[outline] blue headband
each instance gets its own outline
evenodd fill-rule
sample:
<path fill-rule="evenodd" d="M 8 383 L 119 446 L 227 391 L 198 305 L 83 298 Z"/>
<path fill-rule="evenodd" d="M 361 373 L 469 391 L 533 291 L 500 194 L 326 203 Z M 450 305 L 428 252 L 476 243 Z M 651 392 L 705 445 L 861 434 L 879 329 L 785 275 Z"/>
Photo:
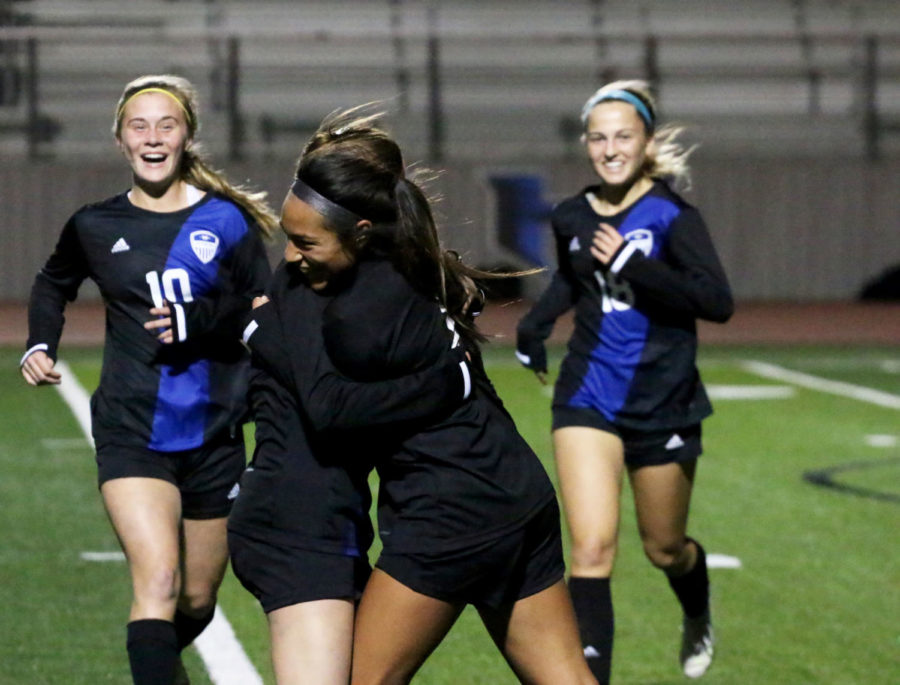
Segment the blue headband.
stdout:
<path fill-rule="evenodd" d="M 309 205 L 337 228 L 351 228 L 356 226 L 363 218 L 323 196 L 300 179 L 296 177 L 290 191 L 297 197 Z"/>
<path fill-rule="evenodd" d="M 585 104 L 582 110 L 581 117 L 582 123 L 586 125 L 591 110 L 598 104 L 604 101 L 612 100 L 617 101 L 622 101 L 632 105 L 644 122 L 649 131 L 654 130 L 654 121 L 650 111 L 646 104 L 638 97 L 629 91 L 623 90 L 612 90 L 604 91 L 601 89 L 594 94 Z"/>

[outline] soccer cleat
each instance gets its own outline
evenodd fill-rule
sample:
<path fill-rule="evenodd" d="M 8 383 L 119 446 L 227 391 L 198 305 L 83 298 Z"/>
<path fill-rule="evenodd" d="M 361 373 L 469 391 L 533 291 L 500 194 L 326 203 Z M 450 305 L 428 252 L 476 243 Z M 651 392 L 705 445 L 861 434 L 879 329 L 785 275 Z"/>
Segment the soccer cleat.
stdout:
<path fill-rule="evenodd" d="M 702 615 L 695 618 L 684 617 L 683 621 L 680 657 L 683 673 L 690 678 L 699 678 L 704 675 L 711 664 L 714 652 L 714 637 L 710 614 L 708 610 Z"/>

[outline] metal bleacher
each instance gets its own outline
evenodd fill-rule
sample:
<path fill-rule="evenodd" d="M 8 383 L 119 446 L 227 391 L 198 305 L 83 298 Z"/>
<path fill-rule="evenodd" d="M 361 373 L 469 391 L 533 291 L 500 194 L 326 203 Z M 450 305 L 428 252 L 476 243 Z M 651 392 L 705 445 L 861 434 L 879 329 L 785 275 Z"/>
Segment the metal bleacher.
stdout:
<path fill-rule="evenodd" d="M 293 153 L 318 120 L 330 110 L 374 100 L 382 101 L 406 145 L 430 157 L 514 159 L 567 156 L 578 138 L 576 114 L 590 92 L 608 78 L 648 77 L 656 84 L 663 117 L 688 123 L 720 151 L 759 155 L 835 153 L 880 155 L 900 153 L 895 123 L 900 121 L 900 4 L 894 0 L 457 0 L 349 0 L 289 2 L 285 0 L 20 0 L 7 3 L 7 26 L 0 28 L 0 67 L 35 87 L 29 94 L 0 100 L 0 150 L 7 153 L 69 155 L 93 154 L 108 140 L 113 106 L 124 83 L 142 73 L 173 71 L 189 77 L 200 89 L 206 128 L 232 133 L 215 137 L 210 146 L 248 155 Z M 36 116 L 55 125 L 39 134 L 27 128 Z"/>

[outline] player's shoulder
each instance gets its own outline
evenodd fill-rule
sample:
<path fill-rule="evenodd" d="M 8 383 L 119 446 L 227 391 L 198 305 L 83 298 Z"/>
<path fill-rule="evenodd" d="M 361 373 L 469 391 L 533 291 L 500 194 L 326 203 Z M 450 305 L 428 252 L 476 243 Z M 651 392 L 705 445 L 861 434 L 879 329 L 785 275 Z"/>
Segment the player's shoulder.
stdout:
<path fill-rule="evenodd" d="M 575 226 L 579 225 L 592 211 L 587 199 L 587 195 L 593 188 L 589 186 L 570 196 L 563 199 L 553 206 L 551 213 L 551 220 L 554 227 L 558 232 L 567 233 L 573 231 Z"/>
<path fill-rule="evenodd" d="M 208 191 L 206 196 L 198 203 L 198 207 L 205 205 L 215 209 L 223 214 L 227 216 L 247 218 L 249 216 L 246 210 L 234 200 L 220 193 L 212 191 Z"/>
<path fill-rule="evenodd" d="M 372 325 L 381 325 L 405 315 L 413 304 L 422 301 L 422 297 L 387 258 L 364 258 L 341 278 L 333 292 L 334 298 L 329 307 L 330 317 L 344 322 L 348 325 L 365 321 Z"/>
<path fill-rule="evenodd" d="M 559 201 L 552 207 L 551 216 L 563 216 L 575 212 L 582 212 L 587 202 L 586 197 L 587 193 L 591 192 L 593 187 L 589 186 L 582 189 L 578 192 Z"/>
<path fill-rule="evenodd" d="M 356 266 L 352 287 L 355 291 L 372 295 L 408 293 L 413 294 L 414 290 L 405 277 L 401 274 L 390 260 L 382 258 L 363 259 Z"/>
<path fill-rule="evenodd" d="M 304 289 L 308 289 L 301 275 L 298 271 L 296 267 L 288 264 L 283 258 L 273 270 L 267 286 L 267 292 L 277 296 L 288 291 L 299 287 Z"/>
<path fill-rule="evenodd" d="M 108 215 L 121 213 L 133 207 L 127 198 L 127 192 L 123 192 L 101 200 L 84 204 L 75 211 L 71 216 L 71 220 L 80 223 Z"/>
<path fill-rule="evenodd" d="M 672 187 L 668 179 L 654 179 L 653 186 L 646 197 L 655 199 L 668 204 L 680 212 L 691 211 L 696 212 L 697 208 Z"/>
<path fill-rule="evenodd" d="M 191 215 L 191 221 L 203 224 L 206 229 L 217 234 L 225 240 L 239 240 L 247 234 L 254 222 L 247 210 L 233 200 L 223 195 L 213 192 L 209 192 L 195 207 Z"/>

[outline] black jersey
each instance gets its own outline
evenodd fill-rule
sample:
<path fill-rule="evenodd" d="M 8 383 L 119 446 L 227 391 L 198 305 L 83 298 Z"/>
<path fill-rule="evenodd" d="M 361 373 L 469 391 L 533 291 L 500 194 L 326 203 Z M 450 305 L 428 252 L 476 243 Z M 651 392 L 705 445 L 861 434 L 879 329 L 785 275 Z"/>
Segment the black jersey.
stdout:
<path fill-rule="evenodd" d="M 554 404 L 596 410 L 613 423 L 639 429 L 668 429 L 694 424 L 712 412 L 696 367 L 696 318 L 725 322 L 734 310 L 730 288 L 700 213 L 662 182 L 658 181 L 635 203 L 615 216 L 598 216 L 589 203 L 590 188 L 560 203 L 552 212 L 552 225 L 557 248 L 558 268 L 549 287 L 519 325 L 519 340 L 546 340 L 556 319 L 574 305 L 575 327 L 555 390 Z M 593 234 L 601 221 L 615 227 L 627 242 L 606 268 L 589 253 Z"/>
<path fill-rule="evenodd" d="M 240 343 L 240 327 L 252 297 L 263 292 L 270 270 L 260 236 L 249 216 L 232 201 L 211 193 L 190 207 L 170 213 L 153 212 L 134 206 L 125 194 L 79 209 L 65 225 L 55 250 L 35 279 L 30 301 L 28 350 L 43 349 L 55 360 L 67 301 L 73 301 L 84 278 L 96 281 L 106 306 L 106 336 L 100 384 L 92 398 L 92 429 L 96 443 L 138 445 L 161 451 L 176 451 L 195 448 L 224 429 L 241 421 L 246 413 L 247 355 Z M 150 317 L 149 309 L 164 302 L 170 303 L 177 326 L 177 342 L 166 345 L 142 326 Z"/>
<path fill-rule="evenodd" d="M 252 352 L 253 370 L 249 395 L 256 424 L 256 446 L 253 457 L 241 480 L 239 493 L 229 518 L 229 530 L 270 544 L 352 556 L 364 555 L 373 537 L 368 510 L 371 500 L 367 477 L 379 448 L 372 437 L 377 431 L 445 415 L 465 397 L 464 353 L 447 350 L 434 364 L 408 376 L 385 382 L 354 382 L 336 372 L 324 349 L 322 334 L 323 314 L 332 297 L 309 289 L 297 271 L 284 263 L 275 271 L 267 293 L 271 301 L 254 310 L 244 336 Z"/>
<path fill-rule="evenodd" d="M 556 496 L 552 485 L 537 457 L 519 433 L 483 370 L 477 349 L 469 349 L 473 359 L 471 398 L 442 419 L 411 425 L 397 425 L 379 435 L 377 468 L 380 478 L 378 513 L 379 532 L 386 552 L 451 550 L 503 534 L 524 524 L 533 513 Z M 432 364 L 460 339 L 439 305 L 416 292 L 388 261 L 374 260 L 359 263 L 352 279 L 323 312 L 326 348 L 339 369 L 354 377 L 389 378 Z"/>

